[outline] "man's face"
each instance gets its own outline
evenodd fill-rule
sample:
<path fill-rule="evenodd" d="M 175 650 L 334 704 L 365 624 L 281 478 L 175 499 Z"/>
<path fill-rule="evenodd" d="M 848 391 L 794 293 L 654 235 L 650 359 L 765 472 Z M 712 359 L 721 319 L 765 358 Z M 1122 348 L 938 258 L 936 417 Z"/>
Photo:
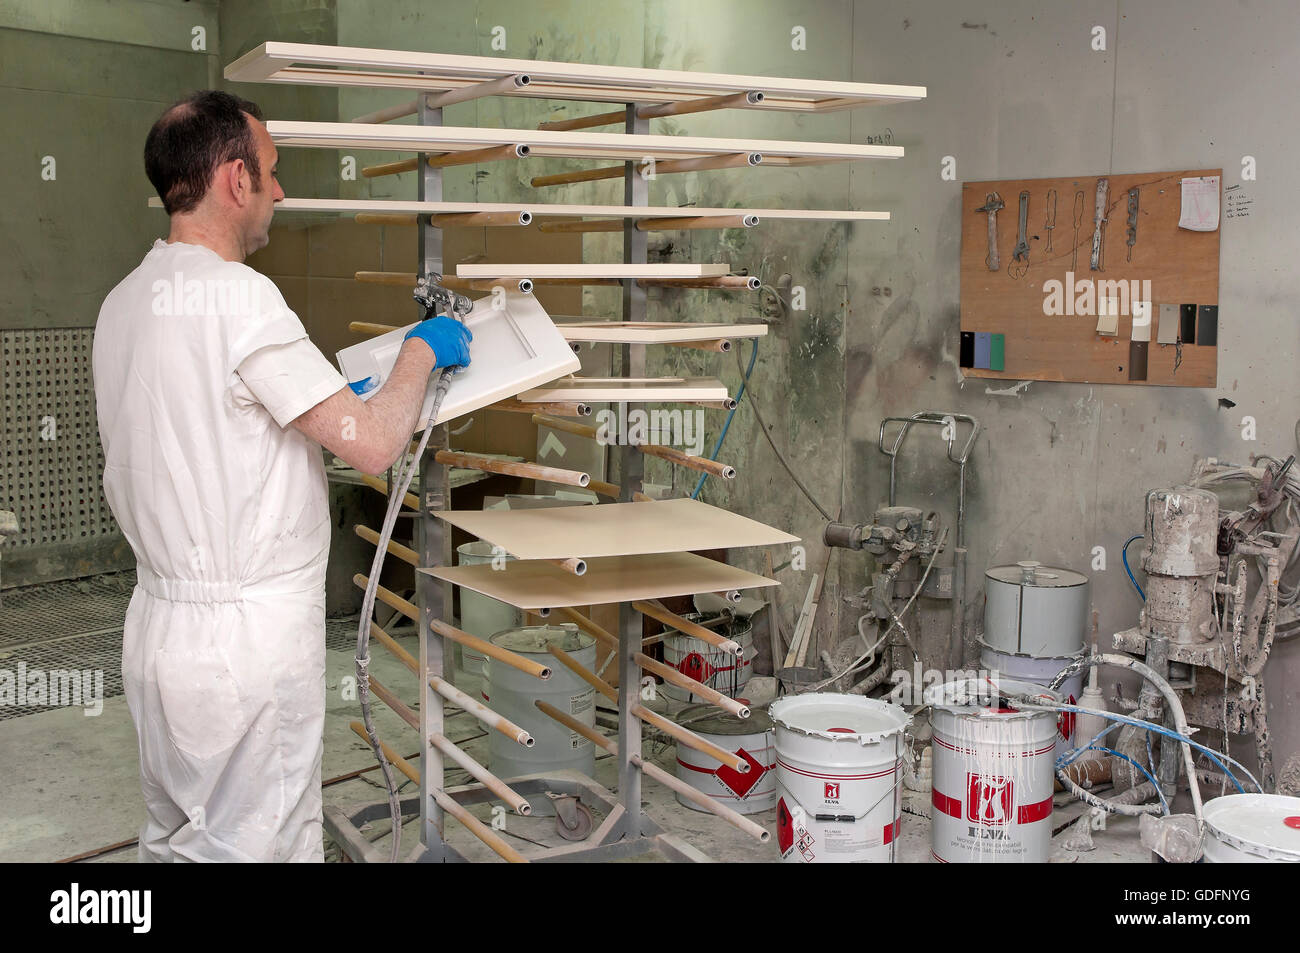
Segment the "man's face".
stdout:
<path fill-rule="evenodd" d="M 285 197 L 277 178 L 278 152 L 264 124 L 250 116 L 248 120 L 255 140 L 260 168 L 260 180 L 255 191 L 251 194 L 244 225 L 244 245 L 247 253 L 251 253 L 267 245 L 269 241 L 269 232 L 275 205 Z"/>

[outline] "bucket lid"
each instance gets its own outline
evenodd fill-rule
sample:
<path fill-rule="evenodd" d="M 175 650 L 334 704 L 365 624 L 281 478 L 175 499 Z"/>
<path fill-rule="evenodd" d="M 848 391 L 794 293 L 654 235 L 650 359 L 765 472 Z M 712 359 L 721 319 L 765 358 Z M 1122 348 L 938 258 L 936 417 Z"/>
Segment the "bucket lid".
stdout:
<path fill-rule="evenodd" d="M 774 725 L 768 713 L 760 709 L 751 709 L 750 718 L 741 719 L 729 713 L 720 711 L 711 704 L 695 704 L 682 709 L 677 719 L 678 723 L 700 733 L 730 736 L 756 734 L 770 731 Z"/>
<path fill-rule="evenodd" d="M 1064 588 L 1088 585 L 1088 578 L 1082 574 L 1069 569 L 1035 564 L 1030 565 L 1032 561 L 1025 561 L 1023 565 L 1019 564 L 993 567 L 986 571 L 986 577 L 1004 583 L 1035 588 Z"/>
<path fill-rule="evenodd" d="M 556 625 L 529 626 L 504 630 L 489 637 L 491 643 L 520 654 L 530 654 L 549 655 L 548 646 L 553 645 L 557 648 L 569 652 L 578 651 L 592 646 L 596 640 L 589 635 L 579 631 L 574 624 L 567 624 Z"/>
<path fill-rule="evenodd" d="M 1061 703 L 1062 696 L 1039 685 L 1028 682 L 999 677 L 962 679 L 932 686 L 924 691 L 924 701 L 935 708 L 957 715 L 975 715 L 1008 720 L 1039 717 L 1045 713 L 1038 710 L 1022 710 L 1016 707 L 1013 700 L 1008 707 L 999 703 L 1002 693 L 1037 696 L 1046 702 Z"/>
<path fill-rule="evenodd" d="M 1260 793 L 1247 793 L 1222 796 L 1204 804 L 1203 814 L 1207 829 L 1215 838 L 1242 851 L 1276 860 L 1300 861 L 1300 798 Z"/>
<path fill-rule="evenodd" d="M 725 624 L 714 625 L 707 627 L 721 636 L 735 640 L 739 637 L 750 633 L 753 623 L 749 618 L 736 615 Z M 717 618 L 719 613 L 690 612 L 681 615 L 683 619 L 699 624 L 705 620 L 712 620 Z M 691 635 L 673 627 L 665 626 L 665 638 L 673 640 L 690 638 L 702 641 Z"/>
<path fill-rule="evenodd" d="M 913 718 L 901 707 L 885 701 L 854 695 L 831 693 L 807 693 L 778 699 L 771 704 L 769 713 L 774 724 L 787 730 L 832 741 L 852 741 L 864 746 L 876 743 L 909 727 Z"/>
<path fill-rule="evenodd" d="M 1023 653 L 1009 652 L 1003 649 L 995 647 L 988 642 L 983 636 L 979 636 L 976 640 L 982 651 L 995 656 L 1025 660 L 1029 662 L 1040 661 L 1060 661 L 1062 669 L 1071 662 L 1078 660 L 1087 651 L 1086 647 L 1068 655 L 1054 656 L 1036 656 Z"/>

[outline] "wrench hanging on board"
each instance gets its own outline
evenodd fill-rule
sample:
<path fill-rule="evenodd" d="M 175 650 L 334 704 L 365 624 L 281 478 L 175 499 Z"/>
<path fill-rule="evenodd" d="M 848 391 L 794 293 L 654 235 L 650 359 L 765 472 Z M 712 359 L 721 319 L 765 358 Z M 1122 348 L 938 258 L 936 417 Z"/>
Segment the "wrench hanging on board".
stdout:
<path fill-rule="evenodd" d="M 986 264 L 990 272 L 997 272 L 1000 267 L 1000 262 L 997 241 L 997 231 L 996 218 L 998 210 L 1002 209 L 1005 204 L 997 192 L 987 194 L 985 205 L 975 209 L 979 212 L 985 212 L 988 217 L 988 249 L 986 257 Z"/>
<path fill-rule="evenodd" d="M 1013 252 L 1012 260 L 1008 266 L 1008 274 L 1014 279 L 1018 279 L 1024 276 L 1028 269 L 1029 247 L 1027 236 L 1027 220 L 1030 194 L 1028 190 L 1022 190 L 1019 194 L 1018 239 Z"/>
<path fill-rule="evenodd" d="M 1094 271 L 1103 270 L 1104 238 L 1105 225 L 1107 221 L 1109 184 L 1108 178 L 1102 177 L 1097 180 L 1094 228 L 1090 261 L 1090 269 Z"/>

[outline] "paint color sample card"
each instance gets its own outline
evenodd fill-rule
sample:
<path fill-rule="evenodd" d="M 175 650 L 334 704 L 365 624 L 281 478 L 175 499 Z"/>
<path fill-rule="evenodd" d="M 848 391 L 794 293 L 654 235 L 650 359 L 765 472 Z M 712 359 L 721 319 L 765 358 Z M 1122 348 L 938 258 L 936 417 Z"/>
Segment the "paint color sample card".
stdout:
<path fill-rule="evenodd" d="M 1197 306 L 1193 304 L 1181 304 L 1180 309 L 1180 325 L 1179 340 L 1185 344 L 1196 344 L 1196 318 Z"/>
<path fill-rule="evenodd" d="M 975 337 L 974 332 L 966 331 L 961 331 L 959 341 L 959 367 L 968 368 L 974 367 L 975 349 Z"/>
<path fill-rule="evenodd" d="M 1198 311 L 1197 334 L 1196 344 L 1207 346 L 1217 346 L 1218 321 L 1218 305 L 1200 305 Z"/>
<path fill-rule="evenodd" d="M 1152 306 L 1150 302 L 1133 302 L 1132 308 L 1131 341 L 1149 342 L 1151 338 Z"/>
<path fill-rule="evenodd" d="M 1131 340 L 1129 352 L 1129 381 L 1146 381 L 1148 374 L 1148 359 L 1149 341 Z"/>
<path fill-rule="evenodd" d="M 1001 333 L 993 333 L 990 339 L 989 366 L 989 370 L 1002 371 L 1005 369 L 1005 335 Z"/>
<path fill-rule="evenodd" d="M 1161 304 L 1159 308 L 1158 317 L 1157 342 L 1161 344 L 1176 344 L 1178 339 L 1179 321 L 1179 306 L 1174 304 Z"/>
<path fill-rule="evenodd" d="M 991 336 L 989 332 L 976 332 L 974 343 L 974 367 L 978 369 L 990 369 Z"/>

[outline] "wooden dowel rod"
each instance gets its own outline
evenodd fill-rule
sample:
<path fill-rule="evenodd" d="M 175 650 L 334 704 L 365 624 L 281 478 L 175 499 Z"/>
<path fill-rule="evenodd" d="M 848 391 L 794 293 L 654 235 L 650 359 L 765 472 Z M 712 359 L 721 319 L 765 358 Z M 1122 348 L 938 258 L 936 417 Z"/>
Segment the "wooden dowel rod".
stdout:
<path fill-rule="evenodd" d="M 500 857 L 510 863 L 525 863 L 529 862 L 502 838 L 456 801 L 441 788 L 433 787 L 430 792 L 444 812 L 454 817 L 469 831 Z"/>
<path fill-rule="evenodd" d="M 418 110 L 418 100 L 411 101 L 387 107 L 353 118 L 350 122 L 360 124 L 381 123 L 409 115 L 414 115 Z"/>
<path fill-rule="evenodd" d="M 536 742 L 529 733 L 437 676 L 431 676 L 429 684 L 440 696 L 458 705 L 486 726 L 499 732 L 522 746 L 532 748 Z"/>
<path fill-rule="evenodd" d="M 414 674 L 419 674 L 419 664 L 417 659 L 413 656 L 377 624 L 372 621 L 370 628 L 371 637 L 377 640 L 383 645 L 409 670 Z"/>
<path fill-rule="evenodd" d="M 418 608 L 412 603 L 380 585 L 376 589 L 376 595 L 377 599 L 400 613 L 418 625 L 420 621 L 420 614 Z M 365 591 L 368 585 L 368 577 L 363 574 L 357 573 L 353 578 L 354 584 Z"/>
<path fill-rule="evenodd" d="M 683 727 L 645 708 L 639 704 L 634 704 L 631 709 L 631 713 L 640 720 L 657 728 L 672 737 L 679 743 L 705 754 L 722 764 L 727 765 L 740 773 L 748 773 L 750 766 L 748 762 L 731 752 L 725 750 Z"/>
<path fill-rule="evenodd" d="M 656 161 L 653 166 L 653 175 L 668 174 L 756 166 L 762 163 L 762 155 L 758 153 L 736 153 L 725 155 Z M 534 177 L 531 181 L 531 186 L 540 187 L 570 184 L 622 177 L 625 171 L 623 165 L 566 172 Z M 647 163 L 636 163 L 636 170 L 651 175 L 651 166 Z"/>
<path fill-rule="evenodd" d="M 433 631 L 463 646 L 468 647 L 526 674 L 542 680 L 549 679 L 552 672 L 550 668 L 486 640 L 465 632 L 439 620 L 431 619 L 430 624 Z"/>
<path fill-rule="evenodd" d="M 526 158 L 531 151 L 528 145 L 520 143 L 518 144 L 508 144 L 477 149 L 446 153 L 428 157 L 427 164 L 432 168 L 444 168 L 475 164 L 480 162 L 497 161 L 518 158 Z"/>
<path fill-rule="evenodd" d="M 419 216 L 415 213 L 377 213 L 357 212 L 354 217 L 354 222 L 358 224 L 389 226 L 414 226 L 419 224 Z"/>
<path fill-rule="evenodd" d="M 612 702 L 618 704 L 618 696 L 613 688 L 566 652 L 553 644 L 548 644 L 548 651 L 564 665 Z"/>
<path fill-rule="evenodd" d="M 770 832 L 750 819 L 707 795 L 652 763 L 645 761 L 640 755 L 633 755 L 629 760 L 647 776 L 657 781 L 703 809 L 712 813 L 762 843 L 767 843 L 770 839 Z"/>
<path fill-rule="evenodd" d="M 632 492 L 632 500 L 636 502 L 655 502 L 655 499 L 639 491 Z"/>
<path fill-rule="evenodd" d="M 546 559 L 544 561 L 554 564 L 576 576 L 584 576 L 587 570 L 587 565 L 584 559 L 574 557 L 564 559 Z"/>
<path fill-rule="evenodd" d="M 687 349 L 692 349 L 716 353 L 729 353 L 733 347 L 731 341 L 727 339 L 710 340 L 683 342 L 665 342 L 666 346 Z"/>
<path fill-rule="evenodd" d="M 380 177 L 415 170 L 418 164 L 418 158 L 411 158 L 377 165 L 363 167 L 361 171 L 363 177 L 368 178 Z"/>
<path fill-rule="evenodd" d="M 742 648 L 737 642 L 723 637 L 675 613 L 669 611 L 659 604 L 650 602 L 633 602 L 634 609 L 670 627 L 722 649 L 737 656 L 741 654 Z"/>
<path fill-rule="evenodd" d="M 737 401 L 730 397 L 725 400 L 715 401 L 693 401 L 689 403 L 695 406 L 712 409 L 716 409 L 733 410 L 737 405 Z"/>
<path fill-rule="evenodd" d="M 411 727 L 418 731 L 420 727 L 419 716 L 404 703 L 392 692 L 372 676 L 370 680 L 370 691 Z"/>
<path fill-rule="evenodd" d="M 376 490 L 386 496 L 389 494 L 389 489 L 387 481 L 379 477 L 368 474 L 361 474 L 361 478 L 364 484 Z M 410 509 L 418 511 L 419 507 L 418 499 L 415 494 L 408 492 L 404 495 L 403 504 Z"/>
<path fill-rule="evenodd" d="M 616 501 L 621 497 L 621 489 L 615 484 L 604 481 L 593 481 L 589 483 L 587 488 L 600 495 Z"/>
<path fill-rule="evenodd" d="M 416 275 L 412 273 L 384 272 L 371 271 L 359 271 L 354 274 L 354 279 L 359 282 L 405 287 L 416 287 Z"/>
<path fill-rule="evenodd" d="M 455 801 L 440 788 L 434 787 L 431 792 L 445 812 L 455 817 L 490 848 L 509 862 L 522 863 L 528 862 L 519 853 Z M 388 761 L 408 778 L 419 786 L 420 782 L 419 773 L 406 759 L 399 755 L 381 740 L 380 747 Z M 349 724 L 353 731 L 369 744 L 369 740 L 362 722 L 354 721 Z"/>
<path fill-rule="evenodd" d="M 429 742 L 449 759 L 465 770 L 520 816 L 529 816 L 532 812 L 530 803 L 445 736 L 435 732 L 430 735 Z"/>
<path fill-rule="evenodd" d="M 592 415 L 592 409 L 589 404 L 578 402 L 525 403 L 513 397 L 490 405 L 486 409 L 517 413 L 527 413 L 531 415 L 540 412 L 559 415 L 584 417 Z"/>
<path fill-rule="evenodd" d="M 430 108 L 439 108 L 487 96 L 502 94 L 508 95 L 530 84 L 531 80 L 527 73 L 517 73 L 467 85 L 438 94 L 429 96 L 427 101 Z"/>
<path fill-rule="evenodd" d="M 541 130 L 554 131 L 566 131 L 597 127 L 625 122 L 626 114 L 623 109 L 609 112 L 562 120 L 546 121 L 539 123 L 537 128 Z"/>
<path fill-rule="evenodd" d="M 531 224 L 533 217 L 531 212 L 524 210 L 518 211 L 497 211 L 437 214 L 430 216 L 430 224 L 439 227 L 468 226 L 526 226 Z"/>
<path fill-rule="evenodd" d="M 671 447 L 649 444 L 643 444 L 636 447 L 644 454 L 652 456 L 701 472 L 707 473 L 727 479 L 734 479 L 736 475 L 734 467 L 702 457 L 695 456 Z"/>
<path fill-rule="evenodd" d="M 416 551 L 390 538 L 387 548 L 388 552 L 405 562 L 413 566 L 419 567 L 419 557 Z M 379 534 L 369 527 L 357 524 L 354 528 L 356 535 L 376 546 L 379 542 Z"/>
<path fill-rule="evenodd" d="M 570 607 L 556 607 L 554 611 L 559 615 L 575 624 L 581 629 L 599 640 L 615 648 L 619 646 L 619 638 L 596 623 L 587 616 Z"/>
<path fill-rule="evenodd" d="M 742 703 L 719 692 L 700 682 L 685 675 L 673 667 L 665 665 L 639 652 L 635 656 L 638 663 L 642 668 L 659 676 L 711 704 L 743 719 L 750 717 L 750 709 Z"/>
<path fill-rule="evenodd" d="M 604 167 L 593 169 L 587 169 L 536 176 L 530 179 L 531 186 L 539 188 L 618 178 L 622 177 L 625 169 L 621 165 L 614 167 Z"/>
<path fill-rule="evenodd" d="M 633 756 L 632 761 L 645 775 L 663 784 L 705 810 L 713 813 L 762 842 L 766 842 L 770 837 L 769 831 L 718 801 L 708 796 L 650 762 L 646 762 L 638 756 Z M 571 730 L 583 736 L 605 751 L 617 755 L 617 745 L 613 740 L 542 700 L 535 700 L 535 706 L 542 712 Z"/>
<path fill-rule="evenodd" d="M 532 418 L 532 422 L 536 425 L 590 439 L 597 439 L 598 428 L 590 425 L 574 421 L 565 420 L 551 415 L 535 413 Z"/>
<path fill-rule="evenodd" d="M 538 230 L 545 233 L 592 233 L 621 232 L 624 226 L 622 220 L 596 220 L 591 221 L 547 222 L 539 224 Z"/>
<path fill-rule="evenodd" d="M 744 108 L 759 105 L 764 101 L 765 96 L 763 92 L 754 90 L 742 93 L 726 94 L 687 101 L 679 101 L 637 108 L 637 117 L 643 119 L 660 118 L 728 108 Z"/>
<path fill-rule="evenodd" d="M 351 332 L 375 336 L 384 334 L 397 329 L 397 326 L 388 325 L 369 322 L 357 321 L 349 322 L 348 330 Z"/>
<path fill-rule="evenodd" d="M 641 231 L 694 230 L 705 230 L 741 227 L 748 228 L 758 225 L 759 221 L 757 216 L 746 214 L 731 216 L 709 216 L 659 217 L 641 218 L 636 221 L 636 228 Z"/>
<path fill-rule="evenodd" d="M 645 278 L 637 279 L 639 285 L 643 287 L 659 286 L 668 287 L 712 289 L 733 289 L 758 290 L 762 281 L 756 276 L 737 276 L 729 275 L 706 278 L 677 279 L 673 278 Z"/>
<path fill-rule="evenodd" d="M 591 479 L 587 473 L 557 468 L 535 463 L 508 461 L 482 455 L 442 450 L 435 454 L 436 462 L 449 466 L 474 469 L 486 472 L 502 474 L 586 488 Z"/>

